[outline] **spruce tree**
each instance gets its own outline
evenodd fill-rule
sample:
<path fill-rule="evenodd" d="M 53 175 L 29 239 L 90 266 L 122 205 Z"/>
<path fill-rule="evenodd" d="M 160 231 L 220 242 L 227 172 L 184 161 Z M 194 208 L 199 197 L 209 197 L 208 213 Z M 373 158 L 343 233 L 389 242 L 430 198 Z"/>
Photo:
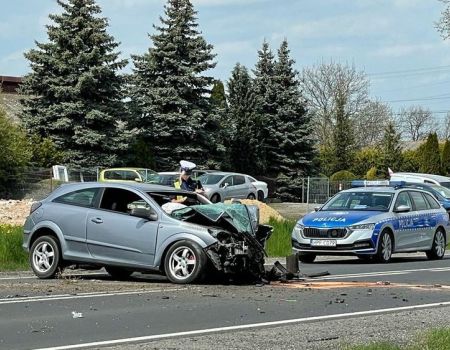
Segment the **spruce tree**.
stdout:
<path fill-rule="evenodd" d="M 395 169 L 401 169 L 403 161 L 402 148 L 400 142 L 401 135 L 396 131 L 394 123 L 390 122 L 385 128 L 383 138 L 381 142 L 381 156 L 380 163 L 378 168 L 386 178 L 388 175 L 388 168 Z"/>
<path fill-rule="evenodd" d="M 267 170 L 267 175 L 274 177 L 279 176 L 279 170 L 274 166 L 268 166 L 274 162 L 275 152 L 278 146 L 275 142 L 274 133 L 276 127 L 275 116 L 277 112 L 277 93 L 275 77 L 275 63 L 274 56 L 269 47 L 268 43 L 264 41 L 261 48 L 258 52 L 258 60 L 253 71 L 255 76 L 254 81 L 254 89 L 257 100 L 257 107 L 256 111 L 259 115 L 261 122 L 261 139 L 263 143 L 263 152 L 261 160 L 263 165 L 263 169 Z"/>
<path fill-rule="evenodd" d="M 435 174 L 439 174 L 441 169 L 439 145 L 438 138 L 436 133 L 430 133 L 423 147 L 423 150 L 420 155 L 421 161 L 420 172 L 424 173 Z"/>
<path fill-rule="evenodd" d="M 284 199 L 291 200 L 301 196 L 301 184 L 300 177 L 308 173 L 312 166 L 312 161 L 315 155 L 313 139 L 311 138 L 312 129 L 310 117 L 306 111 L 306 103 L 301 93 L 298 78 L 298 73 L 294 68 L 295 61 L 291 58 L 287 40 L 284 40 L 279 48 L 278 53 L 277 61 L 274 67 L 275 81 L 275 85 L 278 92 L 276 95 L 276 113 L 273 118 L 272 129 L 270 138 L 273 145 L 277 145 L 277 148 L 270 148 L 268 154 L 268 167 L 270 172 L 281 174 L 283 181 L 279 182 L 277 192 L 283 193 Z"/>
<path fill-rule="evenodd" d="M 221 80 L 215 80 L 211 91 L 210 102 L 212 106 L 220 110 L 225 110 L 227 107 L 227 102 L 224 85 Z"/>
<path fill-rule="evenodd" d="M 108 23 L 106 18 L 100 18 L 101 8 L 92 0 L 58 0 L 62 13 L 48 16 L 54 23 L 47 26 L 48 43 L 35 42 L 37 47 L 24 54 L 30 63 L 32 72 L 25 76 L 22 87 L 22 93 L 32 97 L 23 100 L 24 109 L 22 119 L 28 132 L 50 138 L 58 148 L 64 151 L 64 162 L 84 167 L 97 165 L 108 166 L 117 163 L 119 152 L 127 146 L 121 132 L 118 128 L 118 121 L 125 118 L 121 94 L 122 79 L 117 72 L 126 65 L 126 60 L 119 60 L 118 44 L 107 32 Z"/>
<path fill-rule="evenodd" d="M 256 112 L 256 97 L 253 90 L 252 80 L 248 72 L 247 68 L 237 63 L 233 69 L 231 77 L 228 82 L 228 94 L 229 108 L 227 113 L 229 122 L 228 127 L 230 131 L 230 142 L 229 149 L 231 166 L 233 170 L 254 175 L 259 173 L 263 170 L 264 165 L 261 161 L 263 154 L 263 146 L 261 140 L 261 124 L 259 116 Z"/>
<path fill-rule="evenodd" d="M 442 174 L 447 176 L 450 175 L 450 141 L 447 139 L 444 144 L 443 149 L 441 162 L 442 166 Z"/>
<path fill-rule="evenodd" d="M 211 107 L 208 96 L 214 79 L 203 74 L 209 69 L 213 68 L 216 64 L 212 61 L 215 56 L 212 52 L 213 47 L 205 41 L 197 27 L 196 11 L 189 0 L 168 0 L 165 6 L 165 17 L 160 19 L 162 25 L 154 27 L 157 33 L 150 36 L 153 46 L 142 56 L 133 56 L 134 66 L 130 90 L 132 118 L 132 126 L 136 127 L 145 141 L 152 150 L 157 169 L 173 169 L 181 158 L 190 160 L 200 165 L 205 163 L 218 152 L 222 154 L 223 148 L 215 137 L 220 124 L 220 119 Z"/>

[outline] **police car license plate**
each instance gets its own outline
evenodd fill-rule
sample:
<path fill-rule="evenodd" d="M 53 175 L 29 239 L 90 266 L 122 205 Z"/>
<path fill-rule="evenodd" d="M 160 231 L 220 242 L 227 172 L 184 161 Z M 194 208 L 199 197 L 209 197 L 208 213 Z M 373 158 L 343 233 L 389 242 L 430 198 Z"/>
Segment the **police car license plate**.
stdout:
<path fill-rule="evenodd" d="M 322 247 L 336 247 L 336 240 L 328 240 L 322 239 L 320 240 L 316 239 L 312 239 L 311 242 L 311 246 Z"/>

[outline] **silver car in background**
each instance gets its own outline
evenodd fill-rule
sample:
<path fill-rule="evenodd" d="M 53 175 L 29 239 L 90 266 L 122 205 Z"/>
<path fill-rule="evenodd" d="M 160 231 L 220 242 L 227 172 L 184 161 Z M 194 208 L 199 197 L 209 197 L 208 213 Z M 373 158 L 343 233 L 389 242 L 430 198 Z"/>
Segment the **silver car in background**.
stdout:
<path fill-rule="evenodd" d="M 66 266 L 76 264 L 88 265 L 98 268 L 105 267 L 108 273 L 116 278 L 125 278 L 135 271 L 164 273 L 173 283 L 190 283 L 201 279 L 206 272 L 207 265 L 212 265 L 217 270 L 226 274 L 249 273 L 257 278 L 264 274 L 264 245 L 271 232 L 271 227 L 259 224 L 258 207 L 239 204 L 212 204 L 204 197 L 195 193 L 178 190 L 165 186 L 134 183 L 92 183 L 63 184 L 42 201 L 34 203 L 24 226 L 23 248 L 28 251 L 32 269 L 39 278 L 53 278 Z M 179 198 L 185 198 L 182 204 L 176 203 Z"/>
<path fill-rule="evenodd" d="M 249 177 L 246 175 L 238 173 L 222 172 L 212 172 L 200 176 L 199 179 L 205 191 L 205 196 L 209 198 L 214 203 L 222 202 L 225 200 L 234 198 L 237 199 L 257 199 L 257 189 L 252 183 Z"/>

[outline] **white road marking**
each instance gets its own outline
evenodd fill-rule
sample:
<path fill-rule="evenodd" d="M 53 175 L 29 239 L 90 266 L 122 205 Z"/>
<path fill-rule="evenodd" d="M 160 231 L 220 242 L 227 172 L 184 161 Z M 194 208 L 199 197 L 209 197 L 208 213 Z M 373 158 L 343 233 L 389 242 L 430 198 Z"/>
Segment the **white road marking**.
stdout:
<path fill-rule="evenodd" d="M 404 270 L 384 271 L 372 272 L 352 274 L 333 275 L 322 277 L 313 278 L 310 280 L 325 280 L 340 279 L 359 278 L 377 276 L 383 276 L 398 275 L 409 274 L 415 272 L 450 272 L 450 267 L 443 267 L 441 268 L 437 268 L 415 269 Z"/>
<path fill-rule="evenodd" d="M 127 295 L 146 294 L 164 292 L 169 292 L 187 290 L 187 288 L 166 288 L 164 289 L 142 290 L 110 291 L 112 292 L 99 292 L 81 293 L 76 295 L 72 294 L 51 295 L 45 296 L 22 297 L 12 298 L 6 298 L 0 299 L 0 305 L 5 304 L 26 303 L 42 301 L 57 300 L 79 299 L 86 298 L 108 297 L 112 296 Z"/>
<path fill-rule="evenodd" d="M 172 333 L 161 334 L 119 339 L 109 340 L 78 344 L 68 345 L 36 349 L 34 350 L 59 350 L 78 349 L 102 346 L 116 345 L 125 343 L 151 341 L 160 340 L 170 338 L 186 336 L 196 336 L 220 332 L 235 331 L 267 327 L 279 326 L 298 323 L 302 323 L 314 321 L 338 319 L 339 318 L 349 318 L 357 316 L 363 316 L 377 314 L 397 312 L 410 310 L 431 308 L 441 306 L 450 306 L 450 301 L 447 302 L 435 303 L 383 309 L 345 313 L 330 315 L 320 316 L 283 320 L 233 326 L 221 327 Z"/>

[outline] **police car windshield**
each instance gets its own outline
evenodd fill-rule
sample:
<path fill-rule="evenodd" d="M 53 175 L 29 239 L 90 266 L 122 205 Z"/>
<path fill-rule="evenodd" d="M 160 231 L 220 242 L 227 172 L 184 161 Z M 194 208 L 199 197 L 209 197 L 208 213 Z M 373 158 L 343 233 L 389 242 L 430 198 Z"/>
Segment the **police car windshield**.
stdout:
<path fill-rule="evenodd" d="M 338 194 L 329 201 L 321 210 L 324 211 L 337 211 L 341 210 L 346 211 L 350 210 L 361 211 L 388 211 L 393 197 L 393 193 L 385 192 L 366 192 L 357 191 L 353 192 L 343 192 Z"/>

